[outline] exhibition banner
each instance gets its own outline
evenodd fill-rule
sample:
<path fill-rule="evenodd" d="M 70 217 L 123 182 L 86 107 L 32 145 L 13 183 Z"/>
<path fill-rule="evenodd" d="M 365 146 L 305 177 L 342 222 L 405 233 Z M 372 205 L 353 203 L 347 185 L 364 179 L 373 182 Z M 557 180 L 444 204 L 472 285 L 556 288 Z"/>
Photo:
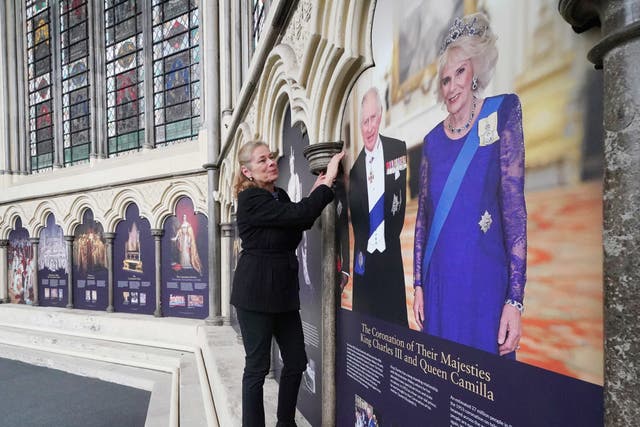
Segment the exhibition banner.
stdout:
<path fill-rule="evenodd" d="M 321 230 L 320 221 L 318 220 L 309 230 L 303 231 L 301 242 L 297 249 L 299 291 L 301 308 L 300 313 L 305 341 L 305 348 L 308 360 L 307 367 L 303 375 L 297 406 L 306 419 L 313 425 L 321 425 L 322 354 L 321 349 L 321 285 L 322 281 L 321 268 L 322 263 L 321 252 Z M 291 110 L 287 109 L 283 123 L 283 152 L 278 164 L 279 177 L 275 185 L 286 191 L 291 201 L 298 202 L 308 195 L 316 179 L 309 171 L 309 164 L 302 152 L 309 143 L 307 135 L 302 133 L 300 127 L 291 125 Z M 282 367 L 282 360 L 277 350 L 275 356 L 275 369 L 278 375 Z"/>
<path fill-rule="evenodd" d="M 165 220 L 162 242 L 162 311 L 165 316 L 197 318 L 204 319 L 209 312 L 208 287 L 208 231 L 207 218 L 202 214 L 195 214 L 193 203 L 188 197 L 182 197 L 176 204 L 174 215 Z"/>
<path fill-rule="evenodd" d="M 447 426 L 504 427 L 577 426 L 586 427 L 603 425 L 602 387 L 561 375 L 516 361 L 504 359 L 486 352 L 418 332 L 405 329 L 369 316 L 344 311 L 340 317 L 337 359 L 338 425 L 375 426 Z"/>
<path fill-rule="evenodd" d="M 66 307 L 68 300 L 68 260 L 67 251 L 62 229 L 55 221 L 55 215 L 49 214 L 47 218 L 46 225 L 40 233 L 38 252 L 38 282 L 39 304 L 43 306 L 49 306 Z"/>
<path fill-rule="evenodd" d="M 34 262 L 31 242 L 29 242 L 29 233 L 22 225 L 21 219 L 17 217 L 14 228 L 9 234 L 9 242 L 7 250 L 8 272 L 8 292 L 10 303 L 27 304 L 32 304 L 34 297 L 33 292 L 35 275 L 34 274 L 36 266 Z"/>
<path fill-rule="evenodd" d="M 136 204 L 130 204 L 127 208 L 124 219 L 116 226 L 116 236 L 114 240 L 114 311 L 132 313 L 154 314 L 155 306 L 155 251 L 153 238 L 151 234 L 149 221 L 139 216 L 139 210 Z"/>
<path fill-rule="evenodd" d="M 82 223 L 77 226 L 74 235 L 73 264 L 73 276 L 74 306 L 81 309 L 100 310 L 106 310 L 108 303 L 108 287 L 107 246 L 103 231 L 103 226 L 94 220 L 93 212 L 88 208 L 83 215 Z"/>
<path fill-rule="evenodd" d="M 400 9 L 390 0 L 376 2 L 371 39 L 375 65 L 359 77 L 348 96 L 342 122 L 345 178 L 336 188 L 338 255 L 335 268 L 343 279 L 338 324 L 337 385 L 338 425 L 375 426 L 389 425 L 460 426 L 602 426 L 603 343 L 602 294 L 602 144 L 601 77 L 586 61 L 586 46 L 547 1 L 522 3 L 461 1 L 444 2 L 407 0 Z"/>

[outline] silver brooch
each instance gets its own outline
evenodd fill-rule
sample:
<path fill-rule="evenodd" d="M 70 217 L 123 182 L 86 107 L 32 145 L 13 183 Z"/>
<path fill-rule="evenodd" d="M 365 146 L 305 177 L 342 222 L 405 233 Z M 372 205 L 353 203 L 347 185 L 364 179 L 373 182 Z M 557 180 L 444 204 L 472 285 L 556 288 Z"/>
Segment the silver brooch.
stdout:
<path fill-rule="evenodd" d="M 392 215 L 395 215 L 399 211 L 402 201 L 398 196 L 399 195 L 394 194 L 392 202 L 391 211 Z"/>
<path fill-rule="evenodd" d="M 338 201 L 338 203 L 336 207 L 337 216 L 341 216 L 343 206 L 341 201 Z"/>
<path fill-rule="evenodd" d="M 483 232 L 486 233 L 489 229 L 492 223 L 492 218 L 486 209 L 480 220 L 478 224 Z"/>

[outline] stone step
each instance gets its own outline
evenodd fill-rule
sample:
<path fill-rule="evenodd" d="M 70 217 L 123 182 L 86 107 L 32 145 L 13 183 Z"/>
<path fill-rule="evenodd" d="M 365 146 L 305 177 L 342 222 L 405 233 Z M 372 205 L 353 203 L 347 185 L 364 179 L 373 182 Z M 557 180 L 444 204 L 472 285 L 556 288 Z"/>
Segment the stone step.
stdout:
<path fill-rule="evenodd" d="M 36 307 L 20 304 L 0 304 L 0 325 L 17 326 L 72 335 L 91 337 L 108 340 L 192 351 L 197 342 L 197 328 L 203 324 L 203 320 L 175 318 L 158 318 L 147 315 L 138 315 L 122 313 L 109 313 L 102 311 L 93 311 L 52 307 Z"/>
<path fill-rule="evenodd" d="M 150 408 L 149 416 L 156 425 L 161 425 L 164 417 L 168 426 L 217 426 L 217 419 L 205 364 L 196 339 L 198 322 L 159 322 L 155 319 L 139 319 L 137 315 L 119 319 L 112 314 L 102 313 L 97 315 L 85 313 L 77 314 L 71 310 L 63 311 L 46 309 L 43 316 L 40 307 L 14 307 L 2 304 L 0 308 L 0 344 L 20 348 L 24 352 L 38 351 L 44 354 L 71 358 L 75 360 L 105 363 L 115 366 L 165 373 L 171 377 L 169 386 L 164 382 L 160 391 L 158 384 L 149 386 L 169 397 L 163 404 L 170 412 Z M 142 331 L 155 328 L 150 340 L 140 332 L 122 331 L 123 338 L 119 340 L 120 324 L 126 320 L 127 331 L 141 326 Z M 34 314 L 29 320 L 27 314 Z"/>

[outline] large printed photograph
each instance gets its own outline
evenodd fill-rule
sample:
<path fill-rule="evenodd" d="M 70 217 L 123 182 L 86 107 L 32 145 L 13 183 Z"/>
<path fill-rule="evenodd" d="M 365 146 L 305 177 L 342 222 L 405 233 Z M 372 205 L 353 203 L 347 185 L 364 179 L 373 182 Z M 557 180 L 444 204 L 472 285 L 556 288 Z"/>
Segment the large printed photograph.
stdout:
<path fill-rule="evenodd" d="M 601 77 L 586 60 L 591 35 L 576 36 L 559 15 L 554 1 L 475 1 L 439 2 L 406 0 L 400 9 L 389 0 L 377 1 L 372 34 L 375 67 L 364 72 L 351 90 L 342 125 L 347 156 L 344 162 L 346 194 L 336 205 L 349 207 L 338 225 L 339 269 L 342 280 L 341 309 L 460 344 L 600 386 L 603 382 L 602 255 L 602 155 Z"/>

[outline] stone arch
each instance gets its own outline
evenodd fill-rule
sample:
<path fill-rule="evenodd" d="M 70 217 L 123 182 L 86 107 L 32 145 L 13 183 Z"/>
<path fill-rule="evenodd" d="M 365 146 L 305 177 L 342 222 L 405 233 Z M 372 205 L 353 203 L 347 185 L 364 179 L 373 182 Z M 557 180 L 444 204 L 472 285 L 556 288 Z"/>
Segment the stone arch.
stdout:
<path fill-rule="evenodd" d="M 282 155 L 282 129 L 284 114 L 287 105 L 291 105 L 292 117 L 292 124 L 300 124 L 307 125 L 308 117 L 308 101 L 303 88 L 298 82 L 299 68 L 294 50 L 286 44 L 279 44 L 273 50 L 267 59 L 258 89 L 257 100 L 257 109 L 263 113 L 257 118 L 257 131 L 266 141 L 271 146 L 275 146 Z"/>
<path fill-rule="evenodd" d="M 26 223 L 24 220 L 25 216 L 23 210 L 19 209 L 14 205 L 10 205 L 5 212 L 4 221 L 0 230 L 0 238 L 4 240 L 8 239 L 10 233 L 15 227 L 16 219 L 20 218 L 23 227 L 26 228 Z M 29 235 L 31 236 L 31 232 Z"/>
<path fill-rule="evenodd" d="M 86 210 L 91 208 L 94 218 L 94 220 L 104 225 L 102 218 L 99 217 L 94 207 L 97 205 L 92 198 L 86 195 L 82 195 L 72 201 L 69 211 L 64 218 L 60 218 L 59 220 L 63 230 L 64 235 L 73 235 L 77 226 L 82 223 L 82 220 Z"/>
<path fill-rule="evenodd" d="M 300 82 L 307 90 L 307 96 L 312 102 L 309 108 L 313 115 L 307 128 L 310 143 L 341 140 L 341 121 L 349 93 L 357 79 L 366 69 L 374 66 L 371 42 L 371 31 L 375 6 L 375 1 L 369 0 L 354 2 L 344 2 L 337 0 L 331 0 L 311 19 L 312 35 L 305 52 L 303 73 L 300 77 Z"/>
<path fill-rule="evenodd" d="M 141 217 L 146 218 L 151 222 L 151 212 L 143 202 L 141 205 L 140 201 L 144 201 L 143 195 L 136 189 L 127 188 L 117 193 L 114 197 L 111 208 L 105 213 L 105 221 L 103 225 L 105 232 L 115 232 L 117 224 L 125 218 L 126 211 L 130 204 L 135 203 L 138 208 Z"/>
<path fill-rule="evenodd" d="M 162 194 L 159 202 L 151 208 L 151 220 L 152 228 L 159 229 L 163 227 L 166 218 L 174 214 L 176 204 L 181 197 L 189 197 L 193 203 L 196 213 L 200 213 L 207 217 L 207 202 L 206 195 L 198 188 L 194 185 L 186 181 L 170 181 Z"/>
<path fill-rule="evenodd" d="M 59 210 L 55 203 L 52 201 L 47 199 L 40 202 L 36 207 L 30 220 L 27 228 L 31 236 L 35 237 L 39 237 L 41 231 L 46 225 L 47 219 L 49 214 L 53 214 L 57 220 L 58 216 L 56 214 Z"/>

